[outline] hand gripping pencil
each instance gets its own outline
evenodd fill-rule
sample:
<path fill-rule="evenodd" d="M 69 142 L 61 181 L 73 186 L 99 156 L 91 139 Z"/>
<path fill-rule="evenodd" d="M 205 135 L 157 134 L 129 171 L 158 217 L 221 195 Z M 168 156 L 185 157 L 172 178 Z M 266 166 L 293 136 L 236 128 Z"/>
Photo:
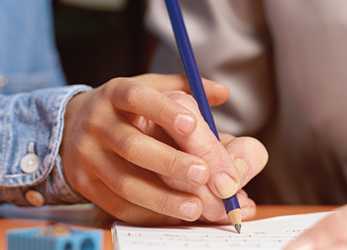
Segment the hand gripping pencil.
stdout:
<path fill-rule="evenodd" d="M 218 133 L 208 102 L 202 83 L 201 77 L 198 69 L 184 21 L 179 4 L 177 0 L 165 0 L 166 5 L 169 16 L 179 52 L 192 93 L 197 102 L 202 115 L 217 138 L 219 139 Z M 237 232 L 240 233 L 241 229 L 241 223 L 240 206 L 235 194 L 234 196 L 223 200 L 226 211 L 234 226 Z"/>

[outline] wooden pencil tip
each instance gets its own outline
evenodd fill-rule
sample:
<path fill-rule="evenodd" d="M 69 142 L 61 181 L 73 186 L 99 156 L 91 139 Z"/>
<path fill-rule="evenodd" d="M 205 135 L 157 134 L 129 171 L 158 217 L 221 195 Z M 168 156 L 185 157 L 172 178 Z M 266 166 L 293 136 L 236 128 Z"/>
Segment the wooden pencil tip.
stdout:
<path fill-rule="evenodd" d="M 242 220 L 241 211 L 240 209 L 236 209 L 228 212 L 228 216 L 230 220 L 230 221 L 233 225 L 238 224 L 242 225 Z"/>

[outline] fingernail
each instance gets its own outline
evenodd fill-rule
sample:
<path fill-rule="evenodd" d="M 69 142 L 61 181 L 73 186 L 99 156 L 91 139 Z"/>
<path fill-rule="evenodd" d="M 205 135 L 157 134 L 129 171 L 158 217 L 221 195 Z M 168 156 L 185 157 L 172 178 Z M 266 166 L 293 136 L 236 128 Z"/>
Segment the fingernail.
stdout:
<path fill-rule="evenodd" d="M 242 179 L 243 180 L 246 176 L 246 172 L 247 174 L 248 167 L 247 163 L 243 160 L 239 158 L 238 158 L 233 161 L 233 164 L 236 169 L 237 168 L 238 171 L 240 175 L 240 179 Z"/>
<path fill-rule="evenodd" d="M 178 132 L 184 135 L 188 134 L 192 132 L 195 126 L 195 122 L 194 118 L 188 115 L 180 114 L 176 117 L 174 124 L 175 127 Z"/>
<path fill-rule="evenodd" d="M 199 184 L 205 184 L 208 178 L 208 174 L 207 167 L 203 165 L 192 165 L 189 169 L 187 174 L 189 179 L 193 181 L 198 183 Z"/>
<path fill-rule="evenodd" d="M 196 203 L 192 202 L 185 202 L 180 206 L 180 210 L 183 216 L 187 218 L 188 219 L 192 219 L 190 220 L 196 219 L 198 211 L 198 205 Z"/>
<path fill-rule="evenodd" d="M 306 240 L 304 241 L 295 241 L 291 243 L 286 247 L 285 246 L 285 250 L 312 250 L 314 249 L 314 245 L 312 241 L 308 241 Z"/>
<path fill-rule="evenodd" d="M 237 192 L 238 188 L 239 185 L 235 182 L 235 180 L 231 178 L 228 174 L 224 173 L 220 173 L 215 176 L 215 186 L 221 198 L 228 198 L 235 194 Z"/>

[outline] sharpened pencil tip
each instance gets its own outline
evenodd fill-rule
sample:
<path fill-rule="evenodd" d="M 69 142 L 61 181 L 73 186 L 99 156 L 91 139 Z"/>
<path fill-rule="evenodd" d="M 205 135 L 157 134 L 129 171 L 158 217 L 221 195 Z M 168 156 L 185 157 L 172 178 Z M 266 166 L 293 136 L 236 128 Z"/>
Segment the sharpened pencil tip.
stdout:
<path fill-rule="evenodd" d="M 238 234 L 242 233 L 241 232 L 241 224 L 235 224 L 234 226 Z"/>

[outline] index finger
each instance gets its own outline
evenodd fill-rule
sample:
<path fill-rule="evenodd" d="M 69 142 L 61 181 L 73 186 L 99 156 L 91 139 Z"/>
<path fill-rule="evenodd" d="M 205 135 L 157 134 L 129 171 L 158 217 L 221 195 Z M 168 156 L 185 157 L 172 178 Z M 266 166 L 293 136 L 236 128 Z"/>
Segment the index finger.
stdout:
<path fill-rule="evenodd" d="M 157 90 L 161 92 L 175 91 L 179 90 L 184 91 L 188 93 L 191 93 L 187 79 L 182 75 L 170 75 L 148 74 L 132 77 L 130 79 L 137 82 L 141 82 L 148 86 L 152 87 Z M 229 88 L 225 86 L 214 81 L 209 80 L 203 78 L 202 80 L 205 92 L 208 99 L 210 105 L 214 106 L 219 105 L 225 102 L 229 99 Z"/>
<path fill-rule="evenodd" d="M 200 113 L 196 103 L 192 97 L 178 92 L 168 93 L 171 98 L 194 113 L 197 121 L 195 130 L 188 136 L 183 137 L 179 136 L 174 137 L 178 145 L 188 153 L 198 156 L 206 162 L 210 168 L 211 177 L 208 184 L 213 193 L 220 198 L 224 199 L 232 196 L 240 189 L 241 177 L 241 173 L 233 165 L 233 158 L 228 153 L 224 147 L 212 132 Z M 171 135 L 172 135 L 172 131 L 166 131 Z"/>
<path fill-rule="evenodd" d="M 107 85 L 104 92 L 116 110 L 120 110 L 143 116 L 164 128 L 173 131 L 177 134 L 186 135 L 191 133 L 195 129 L 196 123 L 195 115 L 188 109 L 176 102 L 172 100 L 162 93 L 155 89 L 142 84 L 135 83 L 126 79 L 119 79 Z"/>

